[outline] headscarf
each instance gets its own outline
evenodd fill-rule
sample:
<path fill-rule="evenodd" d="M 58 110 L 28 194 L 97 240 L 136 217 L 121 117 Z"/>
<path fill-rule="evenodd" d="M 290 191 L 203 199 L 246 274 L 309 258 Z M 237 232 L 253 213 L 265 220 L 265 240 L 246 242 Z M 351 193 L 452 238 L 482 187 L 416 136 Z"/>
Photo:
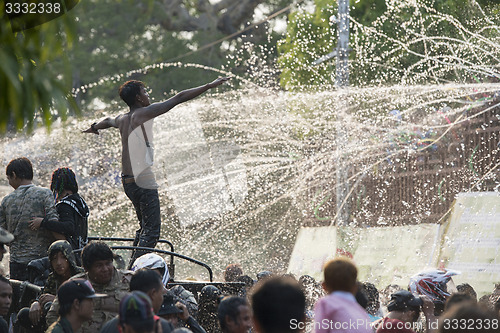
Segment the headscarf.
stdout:
<path fill-rule="evenodd" d="M 163 258 L 155 253 L 148 253 L 137 258 L 134 262 L 132 266 L 132 271 L 136 271 L 142 268 L 155 269 L 163 269 L 164 273 L 162 277 L 162 283 L 166 286 L 170 278 L 168 268 Z"/>

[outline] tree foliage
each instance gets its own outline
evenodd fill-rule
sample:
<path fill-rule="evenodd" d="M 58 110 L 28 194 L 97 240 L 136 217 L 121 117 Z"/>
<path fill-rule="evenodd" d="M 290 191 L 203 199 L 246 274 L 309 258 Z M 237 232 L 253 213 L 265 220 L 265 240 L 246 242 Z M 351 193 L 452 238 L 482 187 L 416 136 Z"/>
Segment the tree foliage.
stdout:
<path fill-rule="evenodd" d="M 10 97 L 2 100 L 2 129 L 6 128 L 7 122 L 14 121 L 18 129 L 26 123 L 31 129 L 41 115 L 44 124 L 50 124 L 54 117 L 66 117 L 68 107 L 61 104 L 74 102 L 68 95 L 73 87 L 76 91 L 79 104 L 84 111 L 96 109 L 90 102 L 98 99 L 107 103 L 118 101 L 117 88 L 126 79 L 143 79 L 153 90 L 152 97 L 157 100 L 164 99 L 174 92 L 203 83 L 220 75 L 220 69 L 229 68 L 241 73 L 246 71 L 250 55 L 244 51 L 247 42 L 267 50 L 276 44 L 276 36 L 269 37 L 266 24 L 252 29 L 243 34 L 234 36 L 223 43 L 211 43 L 218 41 L 258 20 L 254 15 L 256 11 L 266 15 L 289 4 L 289 0 L 223 0 L 213 4 L 207 0 L 196 1 L 188 0 L 151 0 L 145 1 L 123 0 L 84 0 L 63 17 L 16 35 L 11 33 L 6 22 L 2 20 L 1 43 L 9 47 L 0 49 L 1 63 L 1 95 Z M 69 49 L 69 43 L 74 39 L 73 47 Z"/>
<path fill-rule="evenodd" d="M 64 15 L 62 17 L 39 26 L 13 34 L 8 18 L 3 16 L 0 22 L 0 82 L 0 132 L 5 132 L 8 128 L 17 129 L 25 128 L 30 132 L 38 120 L 49 127 L 54 117 L 66 117 L 69 110 L 78 111 L 77 106 L 70 94 L 71 88 L 71 79 L 69 66 L 64 56 L 65 52 L 73 43 L 75 35 L 75 26 L 72 20 Z M 60 72 L 53 72 L 52 62 L 57 59 L 61 61 Z M 2 1 L 0 8 L 4 14 L 4 5 Z"/>
<path fill-rule="evenodd" d="M 156 100 L 164 99 L 174 92 L 197 85 L 222 74 L 218 71 L 226 68 L 230 71 L 245 71 L 241 56 L 247 59 L 251 56 L 244 53 L 242 45 L 249 42 L 267 48 L 276 45 L 276 38 L 267 36 L 269 31 L 266 26 L 252 29 L 245 34 L 233 36 L 223 43 L 212 43 L 222 40 L 235 31 L 239 31 L 255 20 L 254 12 L 261 4 L 265 3 L 264 11 L 266 15 L 288 2 L 284 0 L 262 1 L 221 1 L 212 5 L 210 1 L 166 1 L 152 0 L 141 2 L 130 0 L 89 0 L 82 2 L 73 12 L 77 19 L 79 42 L 69 55 L 75 72 L 75 87 L 82 87 L 79 97 L 84 108 L 91 101 L 97 98 L 106 102 L 118 101 L 117 88 L 126 79 L 140 79 L 152 88 L 152 97 Z"/>
<path fill-rule="evenodd" d="M 303 10 L 299 10 L 291 13 L 288 20 L 286 38 L 278 43 L 278 51 L 280 55 L 278 63 L 282 71 L 281 76 L 281 85 L 285 88 L 289 89 L 307 82 L 307 84 L 315 85 L 331 83 L 332 65 L 335 69 L 335 63 L 320 67 L 314 67 L 312 64 L 315 60 L 332 51 L 336 42 L 336 37 L 334 28 L 331 19 L 336 12 L 336 7 L 331 1 L 319 0 L 315 0 L 316 8 L 314 13 L 309 13 Z"/>
<path fill-rule="evenodd" d="M 407 84 L 421 83 L 465 82 L 491 76 L 496 65 L 495 46 L 500 34 L 497 27 L 499 22 L 498 12 L 500 5 L 487 1 L 449 0 L 421 0 L 406 2 L 391 0 L 360 0 L 351 2 L 351 21 L 350 62 L 351 84 L 364 85 L 400 83 Z M 286 37 L 279 42 L 279 57 L 278 62 L 282 71 L 279 83 L 286 88 L 331 83 L 335 70 L 334 60 L 315 67 L 311 66 L 312 61 L 336 49 L 336 25 L 331 25 L 329 33 L 325 24 L 337 12 L 330 3 L 319 0 L 315 0 L 315 11 L 312 15 L 300 9 L 290 14 Z"/>

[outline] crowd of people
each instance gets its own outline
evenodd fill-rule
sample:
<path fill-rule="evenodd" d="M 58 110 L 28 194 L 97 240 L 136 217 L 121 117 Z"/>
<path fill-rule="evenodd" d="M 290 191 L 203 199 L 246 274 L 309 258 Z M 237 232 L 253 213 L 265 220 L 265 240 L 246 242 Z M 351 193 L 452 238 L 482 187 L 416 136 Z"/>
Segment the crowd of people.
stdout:
<path fill-rule="evenodd" d="M 410 278 L 407 289 L 392 285 L 379 292 L 372 283 L 359 283 L 355 263 L 346 257 L 337 257 L 324 265 L 322 283 L 307 275 L 297 278 L 292 274 L 277 274 L 267 271 L 256 274 L 256 280 L 245 274 L 239 264 L 228 265 L 224 272 L 224 283 L 237 286 L 233 293 L 227 293 L 213 285 L 208 284 L 199 291 L 193 293 L 176 284 L 169 275 L 168 265 L 160 255 L 153 253 L 144 254 L 135 260 L 131 270 L 115 268 L 114 261 L 116 256 L 106 243 L 98 241 L 89 242 L 81 252 L 82 267 L 78 266 L 70 244 L 67 240 L 57 240 L 50 245 L 48 252 L 50 271 L 41 291 L 28 307 L 20 309 L 11 308 L 13 297 L 12 281 L 0 274 L 0 332 L 122 332 L 151 333 L 155 332 L 198 333 L 293 333 L 306 332 L 325 333 L 344 332 L 375 333 L 398 332 L 408 333 L 445 332 L 500 332 L 500 290 L 478 299 L 474 289 L 466 283 L 450 289 L 453 274 L 443 269 L 420 273 Z M 1 230 L 0 237 L 3 246 L 14 239 L 9 232 Z"/>
<path fill-rule="evenodd" d="M 380 292 L 372 283 L 360 283 L 357 278 L 357 268 L 351 260 L 342 256 L 325 264 L 322 285 L 308 275 L 297 278 L 291 274 L 278 275 L 266 270 L 255 275 L 256 279 L 244 274 L 240 264 L 229 264 L 224 271 L 224 282 L 238 286 L 233 294 L 226 294 L 215 286 L 208 284 L 198 293 L 193 293 L 172 281 L 165 259 L 154 253 L 145 253 L 138 257 L 133 255 L 128 270 L 115 268 L 114 261 L 117 257 L 105 242 L 88 242 L 87 235 L 89 209 L 80 195 L 74 172 L 68 168 L 60 168 L 53 172 L 50 190 L 35 186 L 32 182 L 34 170 L 28 158 L 16 158 L 7 165 L 6 172 L 9 184 L 16 190 L 4 198 L 0 206 L 0 261 L 6 251 L 5 246 L 10 247 L 9 278 L 4 274 L 0 275 L 0 332 L 141 332 L 243 333 L 253 331 L 261 333 L 308 332 L 324 333 L 343 332 L 406 332 L 461 332 L 466 331 L 499 332 L 500 288 L 478 300 L 474 289 L 466 283 L 451 289 L 447 286 L 456 272 L 449 270 L 435 270 L 417 274 L 409 279 L 408 290 L 395 286 L 389 286 Z M 13 281 L 26 281 L 41 288 L 27 306 L 19 309 L 19 301 L 14 298 Z M 18 284 L 16 292 L 22 292 Z"/>

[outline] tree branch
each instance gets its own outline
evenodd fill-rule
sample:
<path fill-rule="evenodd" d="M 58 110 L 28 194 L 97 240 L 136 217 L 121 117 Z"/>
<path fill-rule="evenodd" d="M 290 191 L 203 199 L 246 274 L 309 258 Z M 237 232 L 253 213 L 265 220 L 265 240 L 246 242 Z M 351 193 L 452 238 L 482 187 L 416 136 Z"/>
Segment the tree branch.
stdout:
<path fill-rule="evenodd" d="M 250 21 L 257 6 L 265 0 L 224 0 L 212 5 L 209 0 L 198 0 L 190 7 L 188 2 L 184 0 L 159 0 L 155 2 L 155 8 L 154 13 L 155 21 L 165 29 L 171 31 L 187 31 L 210 30 L 218 30 L 225 34 L 230 34 L 239 30 L 245 22 Z"/>
<path fill-rule="evenodd" d="M 222 16 L 219 20 L 217 27 L 219 30 L 226 34 L 231 34 L 239 30 L 241 26 L 252 18 L 256 7 L 263 1 L 261 0 L 241 0 L 239 1 L 233 1 L 231 5 L 227 7 L 227 10 Z"/>

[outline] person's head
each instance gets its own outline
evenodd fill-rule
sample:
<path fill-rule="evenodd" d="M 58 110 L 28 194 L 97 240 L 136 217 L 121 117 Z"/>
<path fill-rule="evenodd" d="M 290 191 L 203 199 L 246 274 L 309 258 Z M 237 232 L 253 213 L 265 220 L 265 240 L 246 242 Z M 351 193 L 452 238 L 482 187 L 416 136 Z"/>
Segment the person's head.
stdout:
<path fill-rule="evenodd" d="M 78 192 L 78 185 L 76 179 L 75 173 L 69 168 L 59 168 L 53 172 L 52 177 L 51 184 L 50 188 L 56 200 L 61 199 L 62 192 L 68 191 L 74 194 Z"/>
<path fill-rule="evenodd" d="M 446 311 L 457 305 L 461 305 L 465 302 L 466 303 L 476 304 L 478 302 L 473 297 L 468 294 L 460 292 L 456 293 L 454 293 L 450 295 L 446 301 L 444 306 L 444 310 Z"/>
<path fill-rule="evenodd" d="M 246 275 L 242 275 L 237 278 L 237 282 L 241 282 L 245 284 L 244 287 L 242 287 L 238 293 L 239 296 L 246 297 L 246 296 L 248 292 L 253 286 L 255 283 L 255 282 L 250 276 Z"/>
<path fill-rule="evenodd" d="M 140 291 L 133 291 L 122 299 L 119 306 L 119 324 L 121 327 L 123 333 L 146 333 L 153 332 L 155 323 L 154 314 L 150 298 L 144 293 Z"/>
<path fill-rule="evenodd" d="M 452 270 L 438 269 L 432 269 L 416 274 L 410 278 L 409 289 L 413 294 L 424 295 L 428 296 L 433 301 L 435 308 L 435 315 L 438 316 L 444 311 L 444 304 L 446 300 L 452 292 L 457 290 L 451 277 L 460 273 Z"/>
<path fill-rule="evenodd" d="M 152 302 L 153 308 L 156 314 L 160 309 L 163 302 L 163 295 L 165 294 L 166 290 L 162 282 L 161 276 L 155 271 L 147 268 L 143 268 L 134 272 L 134 273 L 130 281 L 130 291 L 139 291 L 143 292 L 149 296 Z"/>
<path fill-rule="evenodd" d="M 140 81 L 136 80 L 131 80 L 124 83 L 119 89 L 119 94 L 123 101 L 130 107 L 134 106 L 137 102 L 142 106 L 146 106 L 150 104 L 149 99 L 144 83 Z"/>
<path fill-rule="evenodd" d="M 482 308 L 477 305 L 468 303 L 464 303 L 463 305 L 455 306 L 443 313 L 439 320 L 439 326 L 437 332 L 440 333 L 469 332 L 481 333 L 485 332 L 498 332 L 498 326 L 499 320 L 498 315 Z M 495 323 L 498 325 L 489 325 L 486 323 Z M 466 326 L 462 324 L 466 322 Z"/>
<path fill-rule="evenodd" d="M 380 307 L 379 293 L 377 289 L 374 284 L 367 282 L 363 282 L 365 283 L 361 283 L 360 290 L 365 296 L 367 300 L 367 304 L 366 309 L 369 314 L 374 315 L 376 314 Z"/>
<path fill-rule="evenodd" d="M 17 188 L 22 180 L 27 180 L 31 181 L 33 178 L 33 168 L 30 160 L 25 157 L 20 157 L 10 161 L 6 168 L 6 175 L 8 179 L 9 183 L 13 188 Z"/>
<path fill-rule="evenodd" d="M 308 275 L 304 275 L 300 276 L 298 281 L 300 285 L 304 288 L 306 288 L 317 285 L 316 284 L 316 281 L 312 276 Z"/>
<path fill-rule="evenodd" d="M 324 279 L 323 286 L 326 292 L 329 293 L 336 291 L 343 291 L 350 292 L 354 295 L 356 293 L 357 269 L 353 262 L 349 259 L 344 257 L 340 257 L 329 261 L 325 264 L 323 274 L 324 272 Z"/>
<path fill-rule="evenodd" d="M 0 261 L 2 261 L 4 255 L 7 251 L 5 247 L 5 245 L 10 244 L 14 239 L 14 238 L 13 234 L 12 234 L 6 230 L 0 227 Z"/>
<path fill-rule="evenodd" d="M 12 301 L 13 290 L 9 280 L 3 276 L 1 274 L 0 277 L 0 316 L 4 316 L 8 314 Z"/>
<path fill-rule="evenodd" d="M 227 282 L 236 282 L 238 277 L 242 275 L 243 275 L 243 271 L 240 265 L 238 264 L 229 264 L 226 268 L 224 272 L 224 280 Z"/>
<path fill-rule="evenodd" d="M 114 271 L 113 260 L 113 252 L 107 244 L 103 242 L 90 242 L 82 249 L 82 264 L 90 279 L 94 283 L 105 285 L 111 281 Z"/>
<path fill-rule="evenodd" d="M 389 312 L 400 312 L 400 319 L 404 319 L 404 321 L 411 322 L 417 321 L 420 313 L 420 309 L 423 304 L 422 299 L 413 295 L 413 294 L 408 291 L 404 290 L 400 290 L 391 295 L 391 300 L 386 307 Z"/>
<path fill-rule="evenodd" d="M 51 244 L 48 250 L 48 256 L 52 269 L 57 275 L 61 277 L 65 277 L 70 276 L 76 273 L 75 268 L 76 260 L 71 246 L 68 241 L 64 240 L 58 240 Z"/>
<path fill-rule="evenodd" d="M 170 322 L 175 327 L 177 327 L 178 321 L 178 317 L 183 311 L 175 305 L 174 294 L 169 291 L 163 295 L 163 302 L 161 305 L 160 309 L 157 314 L 161 317 Z"/>
<path fill-rule="evenodd" d="M 206 285 L 202 289 L 201 288 L 199 301 L 200 305 L 204 304 L 205 305 L 218 305 L 219 298 L 221 295 L 221 291 L 216 287 L 212 285 Z"/>
<path fill-rule="evenodd" d="M 255 328 L 258 333 L 285 332 L 298 332 L 305 319 L 305 295 L 297 282 L 288 278 L 280 277 L 271 277 L 261 281 L 254 286 L 250 299 L 253 313 Z"/>
<path fill-rule="evenodd" d="M 478 301 L 477 303 L 480 307 L 485 308 L 491 310 L 493 310 L 493 304 L 491 301 L 493 294 L 486 294 L 482 296 L 481 296 Z"/>
<path fill-rule="evenodd" d="M 470 296 L 477 302 L 477 294 L 474 289 L 470 284 L 466 283 L 464 283 L 457 285 L 456 288 L 459 293 L 464 293 L 469 295 Z"/>
<path fill-rule="evenodd" d="M 153 253 L 147 253 L 137 258 L 134 262 L 132 266 L 132 271 L 136 271 L 142 268 L 147 268 L 153 270 L 159 274 L 162 279 L 162 283 L 166 286 L 168 282 L 170 277 L 168 268 L 163 258 L 157 254 Z"/>
<path fill-rule="evenodd" d="M 72 311 L 80 317 L 83 321 L 90 320 L 92 317 L 94 307 L 93 302 L 93 298 L 104 297 L 108 295 L 102 294 L 96 294 L 90 282 L 84 279 L 75 279 L 66 281 L 60 286 L 57 292 L 57 295 L 59 303 L 59 315 L 63 317 L 67 316 Z"/>
<path fill-rule="evenodd" d="M 245 333 L 249 331 L 252 326 L 252 318 L 249 304 L 245 298 L 241 297 L 231 296 L 223 299 L 219 305 L 217 313 L 222 332 L 227 333 Z"/>
<path fill-rule="evenodd" d="M 429 270 L 417 274 L 411 277 L 409 285 L 411 292 L 420 295 L 426 295 L 432 299 L 435 304 L 445 304 L 446 298 L 450 296 L 451 290 L 448 290 L 448 284 L 453 282 L 451 277 L 460 273 L 450 270 Z"/>
<path fill-rule="evenodd" d="M 221 299 L 221 291 L 216 287 L 212 285 L 205 285 L 201 290 L 199 296 L 198 308 L 198 312 L 197 317 L 200 324 L 203 327 L 208 331 L 220 331 L 219 325 L 217 317 L 217 309 Z"/>

